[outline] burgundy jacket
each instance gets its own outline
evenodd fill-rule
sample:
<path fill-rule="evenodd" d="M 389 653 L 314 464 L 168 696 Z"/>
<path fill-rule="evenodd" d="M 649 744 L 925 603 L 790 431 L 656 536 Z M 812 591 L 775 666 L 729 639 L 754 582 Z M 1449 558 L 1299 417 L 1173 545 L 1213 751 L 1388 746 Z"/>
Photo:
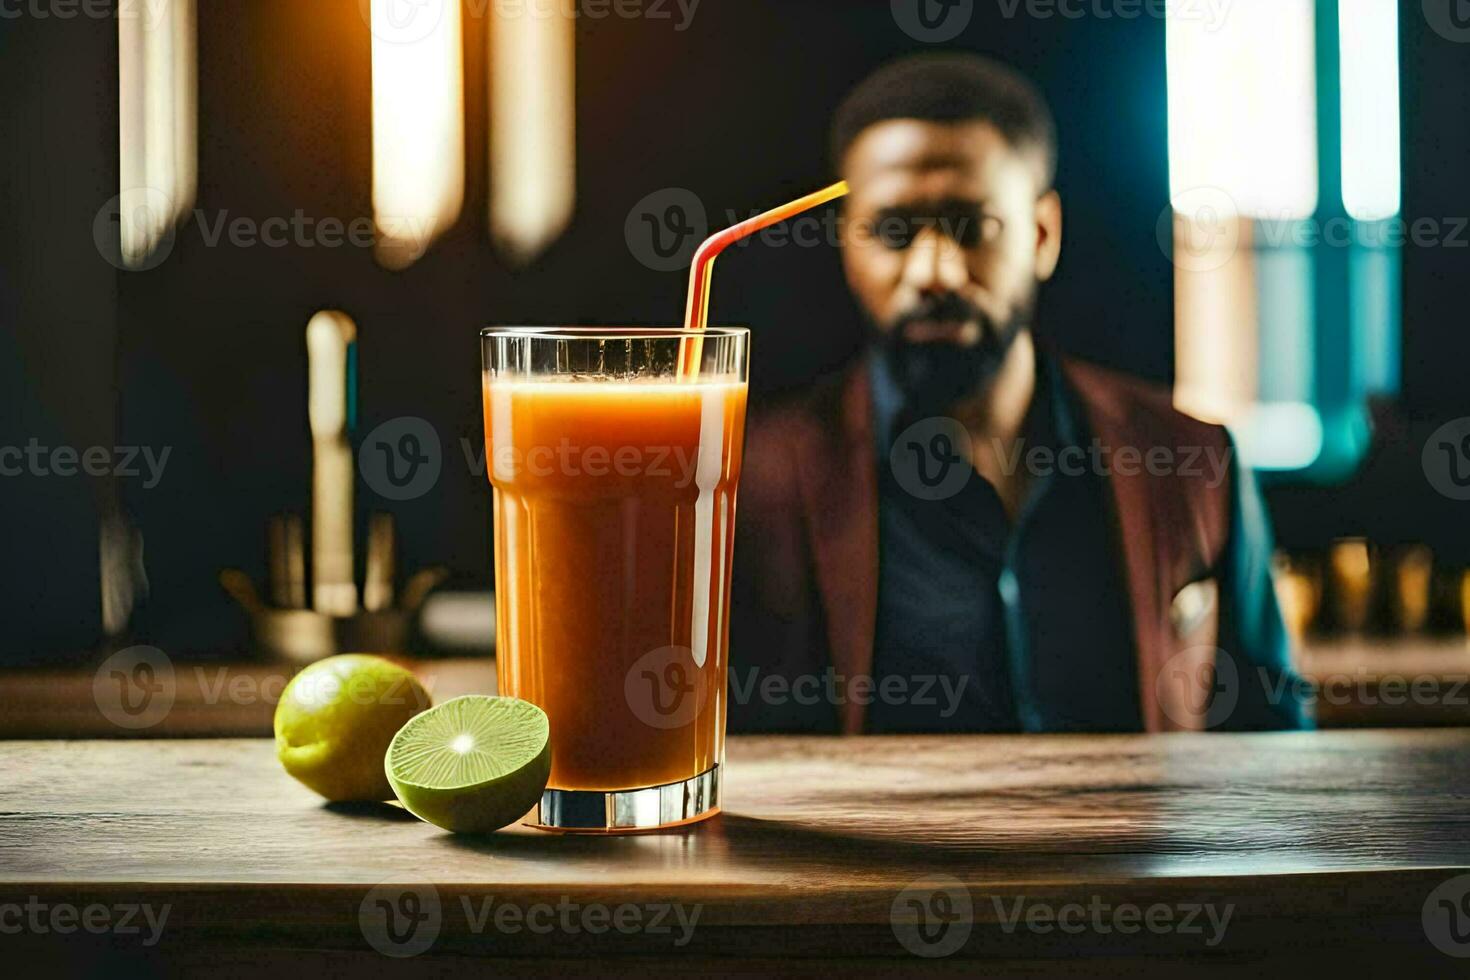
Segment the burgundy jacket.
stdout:
<path fill-rule="evenodd" d="M 872 675 L 878 585 L 877 464 L 868 372 L 863 361 L 816 386 L 801 399 L 750 420 L 741 482 L 733 590 L 731 664 L 737 683 L 743 671 L 789 678 L 831 672 L 849 684 Z M 1231 481 L 1212 486 L 1206 473 L 1153 474 L 1139 466 L 1133 476 L 1113 471 L 1105 479 L 1132 611 L 1144 727 L 1149 731 L 1205 729 L 1219 627 L 1217 571 L 1231 520 Z M 1229 453 L 1230 441 L 1223 428 L 1197 421 L 1175 410 L 1166 390 L 1063 356 L 1062 373 L 1083 408 L 1090 433 L 1106 447 L 1200 447 L 1204 452 Z M 865 730 L 862 697 L 840 697 L 836 706 L 839 729 L 850 734 Z M 739 703 L 731 706 L 732 724 L 741 728 Z"/>

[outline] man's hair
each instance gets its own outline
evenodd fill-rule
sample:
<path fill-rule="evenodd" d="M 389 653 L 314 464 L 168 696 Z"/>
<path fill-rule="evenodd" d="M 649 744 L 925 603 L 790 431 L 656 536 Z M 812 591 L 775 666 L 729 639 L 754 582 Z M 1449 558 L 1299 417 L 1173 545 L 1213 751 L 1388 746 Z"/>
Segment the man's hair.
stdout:
<path fill-rule="evenodd" d="M 1057 154 L 1055 124 L 1043 96 L 1033 83 L 1015 70 L 995 60 L 971 54 L 935 53 L 907 57 L 890 63 L 870 75 L 848 94 L 834 116 L 831 134 L 831 149 L 834 167 L 841 169 L 848 150 L 861 133 L 877 123 L 900 118 L 940 123 L 983 121 L 993 125 L 1016 151 L 1036 155 L 1043 187 L 1049 188 L 1054 180 Z"/>

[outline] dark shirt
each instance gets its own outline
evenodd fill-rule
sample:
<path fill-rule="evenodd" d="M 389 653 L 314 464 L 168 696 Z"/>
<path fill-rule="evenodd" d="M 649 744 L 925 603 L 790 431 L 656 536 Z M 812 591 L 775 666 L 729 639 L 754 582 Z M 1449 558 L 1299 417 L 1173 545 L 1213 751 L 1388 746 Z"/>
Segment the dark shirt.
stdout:
<path fill-rule="evenodd" d="M 1139 731 L 1142 727 L 1131 616 L 1106 486 L 1084 452 L 1091 440 L 1083 415 L 1052 360 L 1039 354 L 1037 388 L 1020 443 L 1005 458 L 1005 464 L 1030 467 L 1025 499 L 1013 524 L 993 487 L 967 464 L 968 479 L 951 494 L 928 500 L 907 491 L 889 459 L 892 445 L 912 421 L 899 415 L 901 397 L 881 357 L 870 359 L 878 459 L 880 569 L 874 667 L 875 693 L 868 715 L 869 730 L 914 732 Z"/>

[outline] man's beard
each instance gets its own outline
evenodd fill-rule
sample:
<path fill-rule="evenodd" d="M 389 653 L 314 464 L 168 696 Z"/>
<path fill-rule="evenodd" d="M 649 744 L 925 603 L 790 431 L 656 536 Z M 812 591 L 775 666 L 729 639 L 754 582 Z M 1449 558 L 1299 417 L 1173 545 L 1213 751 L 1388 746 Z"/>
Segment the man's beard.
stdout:
<path fill-rule="evenodd" d="M 880 350 L 903 397 L 905 414 L 920 418 L 941 415 L 965 397 L 978 391 L 998 372 L 1018 335 L 1031 323 L 1032 302 L 1023 303 L 1002 323 L 956 293 L 948 293 L 928 298 L 898 318 L 880 337 Z M 981 338 L 971 346 L 950 341 L 912 342 L 905 338 L 909 324 L 928 323 L 978 324 Z"/>

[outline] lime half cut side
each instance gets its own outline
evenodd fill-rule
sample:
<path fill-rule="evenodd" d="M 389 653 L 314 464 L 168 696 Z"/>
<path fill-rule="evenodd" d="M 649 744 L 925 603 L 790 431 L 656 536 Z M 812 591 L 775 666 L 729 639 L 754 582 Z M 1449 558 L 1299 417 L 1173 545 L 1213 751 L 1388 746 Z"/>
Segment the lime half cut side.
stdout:
<path fill-rule="evenodd" d="M 452 699 L 411 718 L 394 737 L 385 756 L 385 772 L 396 796 L 411 813 L 436 826 L 458 833 L 487 833 L 500 829 L 526 814 L 539 800 L 549 779 L 551 758 L 549 721 L 544 711 L 532 703 L 515 698 L 471 695 Z"/>

